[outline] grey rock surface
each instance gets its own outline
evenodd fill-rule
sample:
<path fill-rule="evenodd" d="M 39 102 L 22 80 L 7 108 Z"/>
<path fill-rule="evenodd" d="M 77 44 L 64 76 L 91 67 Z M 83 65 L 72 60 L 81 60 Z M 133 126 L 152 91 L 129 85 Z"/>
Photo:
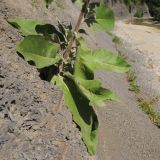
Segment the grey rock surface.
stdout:
<path fill-rule="evenodd" d="M 40 11 L 44 5 L 38 4 L 41 8 L 37 9 L 33 8 L 30 1 L 27 0 L 14 2 L 5 0 L 0 2 L 0 74 L 0 160 L 60 160 L 62 159 L 67 160 L 88 160 L 88 154 L 86 148 L 81 139 L 80 134 L 76 126 L 72 121 L 72 117 L 64 105 L 61 91 L 47 82 L 43 81 L 39 78 L 39 74 L 35 68 L 36 67 L 31 66 L 20 57 L 17 54 L 15 50 L 16 44 L 21 38 L 15 29 L 7 23 L 5 19 L 9 17 L 24 16 L 27 18 L 46 19 L 49 17 L 44 14 L 46 13 Z"/>

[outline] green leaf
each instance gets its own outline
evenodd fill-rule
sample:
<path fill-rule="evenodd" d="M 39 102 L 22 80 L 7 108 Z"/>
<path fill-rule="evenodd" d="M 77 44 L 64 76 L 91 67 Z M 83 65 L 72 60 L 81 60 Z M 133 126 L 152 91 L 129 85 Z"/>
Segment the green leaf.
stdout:
<path fill-rule="evenodd" d="M 112 10 L 113 9 L 111 9 L 107 6 L 105 4 L 101 3 L 100 6 L 96 7 L 95 11 L 96 13 L 96 22 L 98 23 L 92 23 L 94 24 L 90 27 L 95 31 L 100 31 L 109 32 L 113 29 L 115 20 L 114 19 L 114 14 Z"/>
<path fill-rule="evenodd" d="M 79 54 L 77 54 L 76 60 L 74 68 L 74 75 L 81 78 L 85 79 L 92 80 L 94 79 L 94 75 L 93 71 L 86 67 L 81 61 Z"/>
<path fill-rule="evenodd" d="M 102 49 L 98 49 L 93 51 L 89 50 L 88 51 L 81 49 L 80 50 L 80 55 L 81 63 L 85 65 L 89 70 L 93 71 L 103 69 L 112 71 L 120 73 L 123 73 L 128 71 L 130 66 L 123 58 L 117 55 L 115 55 L 109 51 Z"/>
<path fill-rule="evenodd" d="M 44 34 L 42 35 L 49 34 L 57 34 L 58 31 L 57 31 L 56 27 L 50 24 L 45 24 L 41 25 L 36 25 L 35 29 L 38 34 Z"/>
<path fill-rule="evenodd" d="M 77 86 L 77 87 L 84 96 L 90 101 L 90 105 L 94 105 L 100 107 L 105 106 L 105 101 L 108 100 L 118 100 L 118 97 L 115 95 L 109 90 L 101 87 L 101 83 L 99 81 L 95 80 L 89 80 L 83 79 L 77 76 L 74 76 L 68 73 L 65 75 L 70 78 L 74 81 Z"/>
<path fill-rule="evenodd" d="M 35 29 L 36 26 L 39 25 L 43 25 L 44 23 L 34 20 L 28 19 L 18 18 L 14 18 L 16 19 L 8 19 L 7 21 L 11 24 L 18 29 L 19 29 L 19 32 L 24 36 L 33 35 L 37 35 L 37 33 Z"/>
<path fill-rule="evenodd" d="M 55 43 L 51 43 L 42 36 L 38 35 L 32 35 L 25 37 L 23 41 L 17 46 L 17 52 L 21 53 L 27 62 L 28 61 L 33 61 L 38 69 L 43 68 L 52 65 L 56 63 L 60 60 L 60 58 L 57 53 L 58 49 L 59 49 L 59 45 Z"/>
<path fill-rule="evenodd" d="M 98 139 L 97 132 L 98 134 L 98 121 L 97 116 L 92 107 L 93 106 L 89 106 L 89 102 L 87 98 L 80 92 L 72 79 L 66 79 L 68 78 L 62 79 L 64 78 L 60 76 L 56 76 L 52 79 L 52 83 L 54 83 L 62 89 L 64 96 L 65 102 L 70 112 L 72 113 L 73 119 L 78 126 L 80 127 L 82 134 L 82 136 L 83 140 L 87 147 L 88 151 L 91 155 L 95 154 L 96 150 L 97 143 Z"/>
<path fill-rule="evenodd" d="M 85 53 L 90 51 L 90 49 L 88 49 L 88 48 L 84 40 L 85 39 L 82 39 L 78 42 L 80 43 L 80 47 L 79 50 L 81 50 L 77 53 L 76 57 L 76 61 L 74 67 L 74 76 L 75 76 L 85 79 L 89 80 L 93 80 L 94 78 L 94 72 L 90 69 L 85 66 L 85 64 L 83 64 L 81 58 L 81 54 Z"/>

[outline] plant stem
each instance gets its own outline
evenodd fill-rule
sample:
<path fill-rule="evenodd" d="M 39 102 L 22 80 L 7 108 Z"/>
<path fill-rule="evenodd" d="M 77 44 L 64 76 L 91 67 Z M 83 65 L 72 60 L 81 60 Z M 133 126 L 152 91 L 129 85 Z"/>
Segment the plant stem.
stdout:
<path fill-rule="evenodd" d="M 85 1 L 82 7 L 81 12 L 79 16 L 78 20 L 75 27 L 74 32 L 78 32 L 79 29 L 85 14 L 89 5 L 90 1 L 91 0 L 85 0 Z M 68 58 L 73 45 L 76 39 L 75 35 L 73 34 L 67 48 L 66 47 L 66 51 L 64 53 L 64 59 L 67 59 Z"/>

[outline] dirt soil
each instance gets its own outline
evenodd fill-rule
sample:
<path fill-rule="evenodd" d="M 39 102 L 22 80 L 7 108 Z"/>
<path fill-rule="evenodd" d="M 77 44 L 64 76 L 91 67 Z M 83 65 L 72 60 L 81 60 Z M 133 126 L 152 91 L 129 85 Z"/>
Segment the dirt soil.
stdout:
<path fill-rule="evenodd" d="M 100 130 L 99 141 L 100 141 L 97 155 L 96 160 L 160 160 L 160 129 L 154 126 L 148 117 L 139 107 L 135 97 L 134 93 L 129 91 L 129 85 L 127 81 L 127 75 L 123 74 L 119 74 L 105 71 L 96 71 L 96 78 L 102 82 L 103 86 L 110 89 L 120 96 L 121 102 L 111 102 L 106 104 L 106 107 L 98 109 L 100 120 Z M 96 33 L 89 41 L 90 46 L 94 48 L 105 48 L 113 51 L 114 53 L 116 50 L 115 46 L 112 42 L 112 38 L 108 35 L 104 33 Z M 96 47 L 92 42 L 97 45 Z"/>
<path fill-rule="evenodd" d="M 117 21 L 114 33 L 122 39 L 122 45 L 120 48 L 121 52 L 125 54 L 128 58 L 137 76 L 137 81 L 142 91 L 146 97 L 156 97 L 156 96 L 160 97 L 160 44 L 159 46 L 160 38 L 160 29 L 153 27 L 146 26 L 140 25 L 136 25 L 125 23 L 125 21 Z M 157 108 L 160 112 L 160 102 L 157 106 Z"/>
<path fill-rule="evenodd" d="M 71 116 L 63 102 L 61 104 L 62 94 L 58 89 L 47 82 L 41 81 L 35 67 L 31 66 L 16 54 L 15 45 L 21 38 L 17 31 L 6 22 L 6 18 L 19 17 L 34 18 L 38 20 L 55 23 L 57 15 L 60 20 L 73 20 L 73 25 L 78 14 L 77 9 L 69 0 L 61 0 L 57 1 L 57 5 L 51 5 L 48 11 L 45 7 L 43 0 L 39 0 L 37 4 L 30 0 L 0 0 L 0 58 L 0 159 L 3 160 L 86 160 L 92 159 L 93 160 L 160 160 L 160 137 L 159 130 L 139 108 L 134 94 L 128 90 L 129 85 L 125 74 L 114 74 L 110 72 L 102 71 L 96 72 L 96 78 L 101 80 L 104 87 L 114 90 L 121 98 L 121 102 L 110 102 L 106 104 L 106 107 L 98 109 L 97 112 L 100 119 L 100 129 L 98 150 L 96 156 L 92 157 L 88 156 L 85 146 L 80 138 L 80 134 L 76 126 L 72 121 Z M 112 42 L 112 38 L 104 33 L 95 33 L 90 32 L 86 38 L 91 48 L 108 48 L 116 53 L 115 45 Z"/>

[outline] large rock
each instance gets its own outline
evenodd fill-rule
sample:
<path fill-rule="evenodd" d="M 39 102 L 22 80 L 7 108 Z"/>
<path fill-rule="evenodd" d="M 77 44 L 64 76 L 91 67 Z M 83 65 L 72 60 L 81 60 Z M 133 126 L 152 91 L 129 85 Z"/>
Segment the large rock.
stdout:
<path fill-rule="evenodd" d="M 36 67 L 31 66 L 20 57 L 17 54 L 15 50 L 16 44 L 21 38 L 15 29 L 6 22 L 6 18 L 15 17 L 20 17 L 33 18 L 50 22 L 56 21 L 54 7 L 51 8 L 53 12 L 46 10 L 43 1 L 39 1 L 34 7 L 30 0 L 17 0 L 16 2 L 11 0 L 2 0 L 0 3 L 0 68 L 0 159 L 3 160 L 46 160 L 87 160 L 88 154 L 86 148 L 81 139 L 80 133 L 72 121 L 72 117 L 64 105 L 61 91 L 47 82 L 43 81 L 39 78 L 39 74 L 35 68 Z"/>

